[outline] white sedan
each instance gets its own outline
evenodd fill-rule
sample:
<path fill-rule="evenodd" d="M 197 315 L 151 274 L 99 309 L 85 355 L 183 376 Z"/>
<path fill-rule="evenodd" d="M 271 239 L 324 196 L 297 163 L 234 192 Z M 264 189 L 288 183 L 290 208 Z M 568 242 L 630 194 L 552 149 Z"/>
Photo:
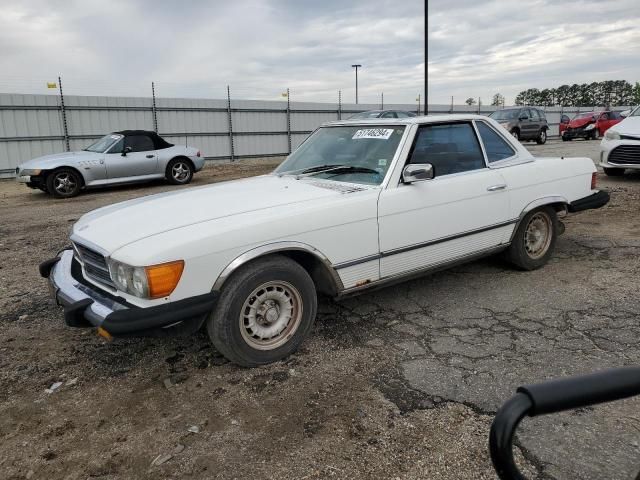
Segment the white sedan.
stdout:
<path fill-rule="evenodd" d="M 40 273 L 49 279 L 57 303 L 63 306 L 67 325 L 94 327 L 105 337 L 195 330 L 205 327 L 215 347 L 230 360 L 246 367 L 277 361 L 296 350 L 311 329 L 316 315 L 318 293 L 341 297 L 502 251 L 517 268 L 530 270 L 542 267 L 550 258 L 562 228 L 557 215 L 604 206 L 610 195 L 596 188 L 594 163 L 588 158 L 535 158 L 491 119 L 474 115 L 443 116 L 336 122 L 321 126 L 271 174 L 146 197 L 108 206 L 86 214 L 73 226 L 72 248 L 41 264 Z"/>
<path fill-rule="evenodd" d="M 640 169 L 640 107 L 636 107 L 623 121 L 613 126 L 606 131 L 600 146 L 600 165 L 608 176 L 618 176 L 623 175 L 626 169 Z"/>

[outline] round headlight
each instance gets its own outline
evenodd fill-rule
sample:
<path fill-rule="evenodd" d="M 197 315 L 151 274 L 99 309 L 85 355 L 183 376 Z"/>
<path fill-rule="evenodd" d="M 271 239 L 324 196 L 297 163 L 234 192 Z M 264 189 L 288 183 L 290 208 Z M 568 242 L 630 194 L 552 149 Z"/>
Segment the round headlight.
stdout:
<path fill-rule="evenodd" d="M 129 288 L 129 280 L 128 269 L 122 264 L 118 264 L 115 270 L 115 276 L 114 281 L 120 289 L 126 292 Z"/>
<path fill-rule="evenodd" d="M 131 279 L 132 279 L 130 287 L 133 295 L 140 297 L 147 297 L 148 295 L 147 276 L 144 268 L 134 268 L 133 270 Z"/>

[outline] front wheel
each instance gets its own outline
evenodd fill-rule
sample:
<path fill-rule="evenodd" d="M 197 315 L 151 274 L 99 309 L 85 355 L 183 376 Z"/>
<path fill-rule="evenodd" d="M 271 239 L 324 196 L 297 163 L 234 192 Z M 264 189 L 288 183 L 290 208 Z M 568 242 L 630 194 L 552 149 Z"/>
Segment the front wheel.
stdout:
<path fill-rule="evenodd" d="M 70 168 L 61 168 L 48 174 L 46 178 L 46 191 L 57 198 L 69 198 L 77 196 L 79 194 L 82 187 L 82 179 L 79 173 Z"/>
<path fill-rule="evenodd" d="M 613 168 L 603 167 L 604 173 L 608 176 L 620 176 L 624 175 L 625 171 L 625 169 L 621 168 Z"/>
<path fill-rule="evenodd" d="M 176 185 L 188 184 L 192 180 L 194 172 L 193 166 L 189 160 L 178 158 L 170 161 L 166 170 L 166 177 L 169 183 Z"/>
<path fill-rule="evenodd" d="M 510 133 L 514 139 L 518 140 L 519 142 L 520 138 L 520 133 L 518 129 L 515 128 L 511 130 Z"/>
<path fill-rule="evenodd" d="M 218 303 L 207 321 L 208 334 L 215 347 L 229 360 L 241 366 L 249 367 L 267 364 L 283 359 L 295 351 L 312 329 L 317 309 L 317 295 L 314 282 L 305 269 L 296 262 L 285 256 L 273 255 L 253 262 L 240 268 L 223 286 Z"/>
<path fill-rule="evenodd" d="M 594 128 L 591 138 L 594 140 L 598 140 L 600 135 L 599 134 L 599 130 L 596 128 Z"/>
<path fill-rule="evenodd" d="M 529 212 L 520 223 L 510 246 L 506 252 L 507 260 L 519 268 L 525 270 L 535 270 L 545 265 L 553 253 L 558 233 L 558 221 L 556 212 L 552 207 L 546 206 Z"/>
<path fill-rule="evenodd" d="M 539 134 L 537 138 L 536 139 L 536 143 L 539 144 L 545 144 L 547 140 L 547 134 L 545 129 L 541 129 Z"/>

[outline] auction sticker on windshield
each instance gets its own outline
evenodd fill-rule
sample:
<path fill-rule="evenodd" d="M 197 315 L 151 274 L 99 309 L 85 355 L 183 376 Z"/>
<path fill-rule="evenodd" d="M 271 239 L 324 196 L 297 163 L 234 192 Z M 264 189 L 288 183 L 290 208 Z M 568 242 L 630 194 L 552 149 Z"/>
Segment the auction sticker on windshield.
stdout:
<path fill-rule="evenodd" d="M 394 131 L 393 129 L 362 129 L 356 131 L 352 138 L 353 139 L 382 139 L 386 140 L 390 138 L 390 137 Z"/>

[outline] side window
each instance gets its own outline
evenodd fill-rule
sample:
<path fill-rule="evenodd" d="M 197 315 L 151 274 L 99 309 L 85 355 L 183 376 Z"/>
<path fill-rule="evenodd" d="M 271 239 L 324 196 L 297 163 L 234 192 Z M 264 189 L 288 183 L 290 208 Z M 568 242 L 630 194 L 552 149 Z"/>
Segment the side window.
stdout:
<path fill-rule="evenodd" d="M 399 111 L 397 111 L 396 114 L 398 118 L 409 118 L 409 115 L 407 113 Z"/>
<path fill-rule="evenodd" d="M 390 112 L 386 112 L 379 118 L 397 118 L 396 113 L 391 111 Z"/>
<path fill-rule="evenodd" d="M 470 123 L 455 123 L 451 124 L 426 125 L 419 128 L 409 163 L 429 163 L 433 165 L 435 176 L 440 176 L 485 168 L 485 164 L 481 149 L 473 128 Z"/>
<path fill-rule="evenodd" d="M 530 119 L 533 121 L 540 121 L 540 118 L 536 109 L 529 109 L 529 111 Z"/>
<path fill-rule="evenodd" d="M 136 135 L 132 136 L 126 137 L 126 146 L 131 147 L 131 152 L 139 152 L 150 151 L 154 150 L 154 146 L 152 141 L 149 137 L 141 135 Z"/>
<path fill-rule="evenodd" d="M 603 113 L 600 118 L 600 121 L 608 121 L 609 119 L 609 114 L 607 113 Z"/>
<path fill-rule="evenodd" d="M 537 111 L 537 112 L 539 116 L 540 120 L 546 121 L 546 115 L 544 111 L 538 110 Z"/>
<path fill-rule="evenodd" d="M 518 117 L 519 121 L 521 119 L 528 120 L 530 117 L 529 110 L 527 109 L 523 109 L 519 112 Z"/>
<path fill-rule="evenodd" d="M 119 140 L 110 148 L 108 153 L 112 154 L 117 153 L 119 154 L 123 152 L 124 142 L 124 137 Z"/>
<path fill-rule="evenodd" d="M 484 122 L 476 122 L 478 130 L 486 152 L 487 158 L 490 163 L 505 159 L 515 155 L 515 151 L 500 135 Z"/>
<path fill-rule="evenodd" d="M 563 114 L 561 117 L 560 122 L 561 123 L 570 123 L 570 120 L 568 116 Z"/>

